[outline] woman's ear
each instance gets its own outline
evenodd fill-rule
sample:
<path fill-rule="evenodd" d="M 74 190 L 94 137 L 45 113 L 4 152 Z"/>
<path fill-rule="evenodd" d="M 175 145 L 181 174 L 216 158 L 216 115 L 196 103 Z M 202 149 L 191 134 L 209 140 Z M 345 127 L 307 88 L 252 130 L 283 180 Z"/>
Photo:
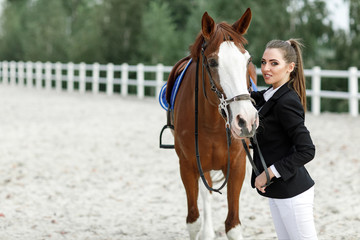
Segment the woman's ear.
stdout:
<path fill-rule="evenodd" d="M 290 73 L 293 72 L 293 71 L 295 67 L 295 63 L 293 62 L 291 62 L 288 66 L 288 70 Z"/>

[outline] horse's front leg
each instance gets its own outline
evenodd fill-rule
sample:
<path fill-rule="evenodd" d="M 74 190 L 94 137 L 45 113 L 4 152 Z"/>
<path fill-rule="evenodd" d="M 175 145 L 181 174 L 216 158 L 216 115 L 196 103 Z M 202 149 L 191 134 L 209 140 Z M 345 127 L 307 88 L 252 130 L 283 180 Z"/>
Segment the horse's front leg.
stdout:
<path fill-rule="evenodd" d="M 198 194 L 199 189 L 198 188 L 198 181 L 199 177 L 194 170 L 190 167 L 186 166 L 186 162 L 180 160 L 180 170 L 182 181 L 186 191 L 187 199 L 188 212 L 186 220 L 187 226 L 191 240 L 196 240 L 201 228 L 201 220 L 199 217 L 199 212 L 197 204 Z"/>
<path fill-rule="evenodd" d="M 239 217 L 239 201 L 240 193 L 244 179 L 245 175 L 245 154 L 241 154 L 240 158 L 236 159 L 231 166 L 227 188 L 228 208 L 228 213 L 227 218 L 225 222 L 225 228 L 228 240 L 236 240 L 243 239 L 241 225 Z"/>
<path fill-rule="evenodd" d="M 211 193 L 206 187 L 202 181 L 203 180 L 199 179 L 199 184 L 200 192 L 203 202 L 203 220 L 201 232 L 199 238 L 199 240 L 211 240 L 215 238 L 215 232 L 213 228 L 212 215 L 211 210 L 212 212 L 211 202 L 212 198 Z M 211 188 L 212 186 L 212 178 L 211 180 L 210 172 L 207 172 L 204 174 L 208 183 Z"/>

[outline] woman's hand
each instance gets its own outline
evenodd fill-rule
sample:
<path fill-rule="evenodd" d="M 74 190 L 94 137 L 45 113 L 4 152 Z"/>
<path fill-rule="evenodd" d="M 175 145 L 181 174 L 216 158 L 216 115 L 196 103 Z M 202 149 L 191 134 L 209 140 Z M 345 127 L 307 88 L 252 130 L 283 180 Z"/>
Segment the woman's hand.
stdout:
<path fill-rule="evenodd" d="M 265 193 L 265 188 L 266 188 L 265 186 L 267 182 L 266 174 L 264 170 L 262 173 L 255 178 L 255 187 L 260 191 L 263 193 Z M 269 166 L 268 170 L 270 178 L 270 180 L 275 176 L 271 169 L 270 168 Z"/>

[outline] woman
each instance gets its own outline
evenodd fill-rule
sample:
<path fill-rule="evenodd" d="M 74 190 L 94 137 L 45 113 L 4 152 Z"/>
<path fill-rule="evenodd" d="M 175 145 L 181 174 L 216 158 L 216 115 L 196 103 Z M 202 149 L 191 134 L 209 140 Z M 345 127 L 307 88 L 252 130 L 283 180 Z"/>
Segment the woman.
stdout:
<path fill-rule="evenodd" d="M 260 125 L 256 134 L 257 143 L 264 158 L 272 183 L 267 185 L 267 177 L 260 160 L 259 152 L 254 147 L 254 161 L 260 173 L 257 177 L 253 171 L 251 181 L 252 187 L 256 188 L 260 195 L 268 197 L 271 212 L 277 235 L 279 239 L 317 239 L 313 216 L 314 182 L 304 166 L 308 162 L 314 158 L 315 152 L 315 147 L 308 131 L 304 124 L 304 120 L 306 107 L 305 82 L 300 42 L 294 39 L 287 40 L 289 41 L 274 40 L 267 43 L 261 62 L 261 69 L 265 82 L 271 85 L 267 90 L 252 93 L 260 118 Z"/>

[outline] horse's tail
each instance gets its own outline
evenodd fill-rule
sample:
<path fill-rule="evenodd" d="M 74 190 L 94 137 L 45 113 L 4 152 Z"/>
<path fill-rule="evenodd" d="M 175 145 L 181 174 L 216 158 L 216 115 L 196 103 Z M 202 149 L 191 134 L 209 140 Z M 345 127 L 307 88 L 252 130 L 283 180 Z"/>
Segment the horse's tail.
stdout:
<path fill-rule="evenodd" d="M 167 81 L 166 94 L 166 99 L 169 104 L 170 102 L 171 95 L 172 93 L 172 89 L 175 83 L 175 80 L 184 69 L 186 65 L 186 64 L 191 57 L 190 56 L 186 56 L 177 62 L 172 69 L 169 76 Z"/>
<path fill-rule="evenodd" d="M 218 184 L 224 181 L 225 177 L 223 173 L 221 172 L 223 171 L 211 171 L 210 174 L 211 179 L 213 184 L 214 185 Z"/>

